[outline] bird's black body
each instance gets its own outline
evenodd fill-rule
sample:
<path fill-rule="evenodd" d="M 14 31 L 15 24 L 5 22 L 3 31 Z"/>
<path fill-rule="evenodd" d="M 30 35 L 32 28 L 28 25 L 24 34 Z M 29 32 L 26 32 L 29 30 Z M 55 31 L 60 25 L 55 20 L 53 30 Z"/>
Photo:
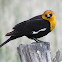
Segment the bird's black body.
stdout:
<path fill-rule="evenodd" d="M 30 38 L 39 38 L 44 36 L 50 32 L 50 22 L 46 20 L 42 19 L 41 15 L 37 16 L 26 21 L 22 22 L 18 24 L 13 28 L 14 30 L 13 34 L 11 35 L 16 36 L 21 36 L 19 37 L 23 36 L 26 36 Z M 48 28 L 44 31 L 41 31 L 37 34 L 32 34 L 33 31 L 37 32 L 39 30 L 44 28 Z"/>
<path fill-rule="evenodd" d="M 22 22 L 18 24 L 14 27 L 12 32 L 5 34 L 8 36 L 12 36 L 6 41 L 4 42 L 6 43 L 1 44 L 0 47 L 2 46 L 11 40 L 15 39 L 19 37 L 26 36 L 29 38 L 33 39 L 34 38 L 39 38 L 44 36 L 50 32 L 50 22 L 46 20 L 45 21 L 42 17 L 42 15 L 40 15 L 35 17 L 34 17 L 26 21 Z M 42 31 L 41 29 L 44 29 L 42 28 L 46 28 L 47 29 Z M 37 32 L 38 33 L 33 33 L 33 32 Z"/>

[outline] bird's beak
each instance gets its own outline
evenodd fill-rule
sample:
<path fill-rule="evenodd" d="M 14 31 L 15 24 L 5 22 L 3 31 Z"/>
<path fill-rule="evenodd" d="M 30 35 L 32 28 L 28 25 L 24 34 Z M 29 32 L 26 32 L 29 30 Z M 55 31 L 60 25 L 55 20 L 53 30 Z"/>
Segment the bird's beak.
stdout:
<path fill-rule="evenodd" d="M 50 14 L 47 14 L 47 18 L 50 18 Z"/>

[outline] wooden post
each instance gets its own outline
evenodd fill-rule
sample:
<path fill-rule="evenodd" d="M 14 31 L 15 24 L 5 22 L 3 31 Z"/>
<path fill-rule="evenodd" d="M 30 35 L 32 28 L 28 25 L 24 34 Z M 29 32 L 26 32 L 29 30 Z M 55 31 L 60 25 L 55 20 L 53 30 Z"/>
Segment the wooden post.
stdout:
<path fill-rule="evenodd" d="M 56 53 L 56 55 L 52 60 L 52 62 L 60 62 L 60 52 L 59 49 Z"/>
<path fill-rule="evenodd" d="M 24 45 L 25 44 L 21 44 L 18 48 L 18 52 L 20 57 L 21 62 L 51 62 L 50 50 L 50 46 L 49 42 L 38 42 L 40 43 L 33 42 L 35 43 Z"/>

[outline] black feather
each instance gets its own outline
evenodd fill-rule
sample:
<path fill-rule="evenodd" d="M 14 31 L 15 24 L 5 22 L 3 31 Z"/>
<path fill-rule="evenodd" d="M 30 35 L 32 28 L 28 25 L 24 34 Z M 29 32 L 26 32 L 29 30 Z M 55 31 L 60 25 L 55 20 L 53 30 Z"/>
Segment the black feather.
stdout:
<path fill-rule="evenodd" d="M 0 46 L 1 47 L 7 43 L 11 40 L 15 39 L 19 37 L 26 36 L 29 38 L 33 39 L 34 38 L 39 38 L 44 36 L 50 32 L 50 22 L 46 20 L 45 21 L 42 17 L 42 15 L 41 15 L 34 17 L 26 21 L 20 23 L 14 26 L 16 27 L 13 27 L 13 31 L 7 34 L 7 36 L 11 36 L 9 39 L 2 44 Z M 37 31 L 36 32 L 40 30 L 41 29 L 42 29 L 45 28 L 47 29 L 44 31 L 40 31 L 40 32 L 36 34 L 32 34 L 33 31 Z"/>
<path fill-rule="evenodd" d="M 11 37 L 0 45 L 0 48 L 11 40 L 13 40 L 19 37 L 15 36 L 11 36 Z"/>

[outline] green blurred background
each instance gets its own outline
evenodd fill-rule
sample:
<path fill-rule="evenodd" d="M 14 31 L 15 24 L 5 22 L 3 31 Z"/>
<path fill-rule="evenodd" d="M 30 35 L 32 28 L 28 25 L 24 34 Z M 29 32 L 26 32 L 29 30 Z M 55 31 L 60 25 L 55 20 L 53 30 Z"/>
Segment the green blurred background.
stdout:
<path fill-rule="evenodd" d="M 5 40 L 9 38 L 10 37 L 7 37 L 4 35 L 12 30 L 12 26 L 13 27 L 20 22 L 24 21 L 37 15 L 41 14 L 46 10 L 51 10 L 55 13 L 57 22 L 56 28 L 50 33 L 46 36 L 42 38 L 38 38 L 41 40 L 48 42 L 50 42 L 51 48 L 51 54 L 53 58 L 55 56 L 55 52 L 59 49 L 61 52 L 60 60 L 62 60 L 62 45 L 61 47 L 62 43 L 62 0 L 0 0 L 0 44 L 5 41 Z M 21 44 L 29 44 L 35 41 L 33 40 L 31 40 L 26 37 L 22 37 L 22 38 L 17 39 L 10 42 L 1 48 L 0 49 L 0 62 L 20 62 L 19 55 L 18 57 L 17 47 Z"/>

